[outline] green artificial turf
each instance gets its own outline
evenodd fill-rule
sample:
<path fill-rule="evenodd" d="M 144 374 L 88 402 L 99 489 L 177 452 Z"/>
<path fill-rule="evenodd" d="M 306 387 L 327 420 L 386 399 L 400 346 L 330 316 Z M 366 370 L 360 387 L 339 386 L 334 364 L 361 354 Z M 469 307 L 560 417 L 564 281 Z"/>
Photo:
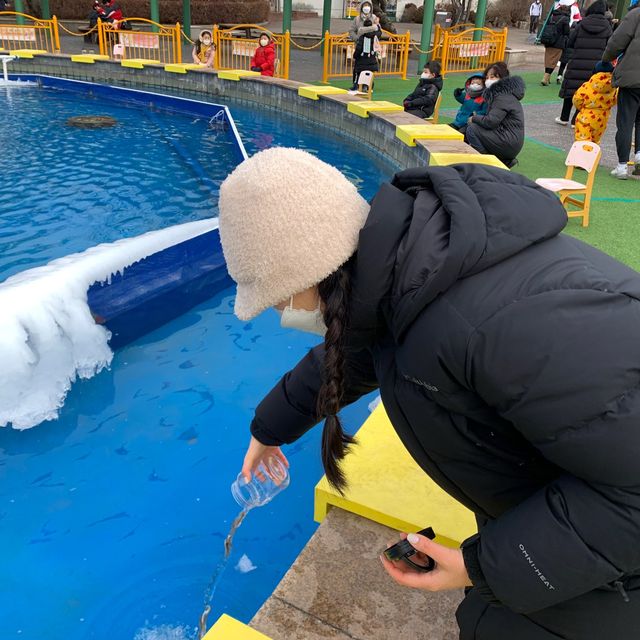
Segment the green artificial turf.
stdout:
<path fill-rule="evenodd" d="M 609 168 L 601 167 L 597 172 L 594 187 L 589 226 L 583 229 L 580 218 L 570 218 L 566 228 L 566 232 L 585 241 L 622 261 L 635 269 L 640 271 L 640 251 L 638 247 L 638 231 L 640 224 L 640 182 L 635 179 L 620 181 L 609 175 Z M 563 177 L 566 169 L 564 162 L 567 151 L 549 146 L 531 139 L 527 139 L 523 150 L 518 157 L 519 163 L 513 170 L 534 180 L 540 177 Z M 575 171 L 574 178 L 579 181 L 584 181 L 586 174 L 580 171 Z"/>
<path fill-rule="evenodd" d="M 570 218 L 566 228 L 566 232 L 585 241 L 624 262 L 635 269 L 640 270 L 640 252 L 638 240 L 640 225 L 640 181 L 636 179 L 621 181 L 609 176 L 609 168 L 599 168 L 595 182 L 589 226 L 583 229 L 580 218 Z M 564 177 L 566 150 L 550 146 L 532 139 L 527 139 L 523 150 L 518 157 L 519 163 L 514 170 L 534 180 L 540 177 Z M 393 77 L 376 78 L 374 94 L 375 100 L 386 100 L 401 104 L 405 96 L 412 91 L 418 79 L 404 80 Z M 527 88 L 523 104 L 540 104 L 560 101 L 557 84 L 544 87 L 540 85 L 541 74 L 536 72 L 525 72 L 520 74 L 525 80 Z M 453 97 L 453 90 L 464 83 L 469 74 L 448 75 L 444 82 L 441 110 L 456 109 L 460 106 Z M 330 83 L 344 88 L 351 84 L 347 79 Z M 441 115 L 440 122 L 452 121 L 453 112 Z M 574 178 L 579 181 L 585 180 L 584 172 L 576 171 Z"/>
<path fill-rule="evenodd" d="M 406 80 L 396 77 L 376 77 L 375 82 L 374 96 L 376 100 L 385 100 L 401 104 L 404 98 L 413 91 L 417 84 L 419 78 L 415 76 Z M 559 87 L 555 83 L 546 87 L 539 85 L 543 74 L 536 72 L 515 73 L 522 76 L 527 86 L 523 104 L 541 104 L 561 101 L 558 95 Z M 463 86 L 470 73 L 461 74 L 450 74 L 444 79 L 441 109 L 457 109 L 460 105 L 453 96 L 454 89 Z M 330 82 L 331 85 L 347 88 L 351 85 L 350 79 L 337 79 Z"/>

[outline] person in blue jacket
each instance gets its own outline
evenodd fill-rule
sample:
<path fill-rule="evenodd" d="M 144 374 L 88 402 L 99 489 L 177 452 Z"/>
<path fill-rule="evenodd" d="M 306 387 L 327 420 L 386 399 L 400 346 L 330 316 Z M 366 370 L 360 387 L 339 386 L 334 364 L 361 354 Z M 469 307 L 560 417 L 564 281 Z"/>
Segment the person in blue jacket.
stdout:
<path fill-rule="evenodd" d="M 456 88 L 454 91 L 454 97 L 461 105 L 455 119 L 450 125 L 457 130 L 464 132 L 468 123 L 469 118 L 474 115 L 483 115 L 486 111 L 486 105 L 483 95 L 485 87 L 483 73 L 475 73 L 468 78 L 464 88 Z"/>

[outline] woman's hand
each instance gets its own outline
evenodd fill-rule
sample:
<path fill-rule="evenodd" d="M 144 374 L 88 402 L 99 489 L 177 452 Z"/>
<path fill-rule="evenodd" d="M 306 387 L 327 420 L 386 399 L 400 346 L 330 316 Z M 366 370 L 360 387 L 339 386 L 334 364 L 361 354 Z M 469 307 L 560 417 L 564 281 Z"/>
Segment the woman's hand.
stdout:
<path fill-rule="evenodd" d="M 403 533 L 402 537 L 407 539 L 412 546 L 420 553 L 427 555 L 435 561 L 436 565 L 431 572 L 418 572 L 402 561 L 391 562 L 381 554 L 380 558 L 387 573 L 400 585 L 434 592 L 460 588 L 472 585 L 465 567 L 461 550 L 449 548 L 434 542 L 427 537 L 416 534 L 410 534 L 406 537 Z"/>
<path fill-rule="evenodd" d="M 241 472 L 247 482 L 251 481 L 253 473 L 260 463 L 273 456 L 279 458 L 288 469 L 289 465 L 288 461 L 280 449 L 280 447 L 263 445 L 256 438 L 252 436 L 250 442 L 247 452 L 245 456 Z"/>

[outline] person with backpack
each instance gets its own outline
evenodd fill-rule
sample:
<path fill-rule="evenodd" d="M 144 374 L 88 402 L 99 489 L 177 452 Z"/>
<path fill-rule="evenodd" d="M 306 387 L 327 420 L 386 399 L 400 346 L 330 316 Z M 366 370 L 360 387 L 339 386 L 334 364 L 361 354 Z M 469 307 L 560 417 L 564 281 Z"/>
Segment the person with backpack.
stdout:
<path fill-rule="evenodd" d="M 640 621 L 640 273 L 563 231 L 568 215 L 556 195 L 515 172 L 472 163 L 404 169 L 381 187 L 369 205 L 343 173 L 300 149 L 274 148 L 257 153 L 237 166 L 220 187 L 219 233 L 229 274 L 237 284 L 234 312 L 244 322 L 267 310 L 280 312 L 280 326 L 321 334 L 321 340 L 256 404 L 241 472 L 249 482 L 261 462 L 275 456 L 287 460 L 281 447 L 295 442 L 317 424 L 323 422 L 322 461 L 329 483 L 342 493 L 356 479 L 344 474 L 343 458 L 358 447 L 339 419 L 340 409 L 378 388 L 392 428 L 423 472 L 476 515 L 478 532 L 453 549 L 411 532 L 407 542 L 436 561 L 434 571 L 423 573 L 381 558 L 385 570 L 398 584 L 428 592 L 466 588 L 456 615 L 462 640 L 637 640 Z M 361 539 L 361 562 L 378 563 L 374 551 Z M 412 496 L 412 485 L 393 486 L 394 491 Z M 418 638 L 398 628 L 396 638 Z M 394 607 L 404 606 L 400 593 Z"/>
<path fill-rule="evenodd" d="M 595 66 L 601 59 L 609 39 L 612 34 L 612 26 L 605 16 L 606 6 L 604 0 L 597 0 L 587 8 L 584 16 L 571 31 L 567 46 L 574 50 L 564 74 L 561 88 L 559 94 L 563 101 L 561 115 L 555 119 L 556 123 L 564 126 L 568 125 L 573 104 L 573 96 L 583 83 L 590 79 Z"/>
<path fill-rule="evenodd" d="M 561 5 L 554 9 L 545 26 L 540 36 L 540 42 L 545 46 L 545 71 L 543 79 L 540 83 L 544 86 L 549 86 L 551 75 L 559 62 L 566 46 L 570 28 L 569 25 L 569 7 Z"/>
<path fill-rule="evenodd" d="M 363 71 L 368 70 L 376 73 L 379 68 L 377 53 L 377 46 L 382 34 L 379 18 L 373 12 L 373 4 L 368 0 L 364 0 L 360 6 L 360 14 L 353 21 L 350 31 L 350 37 L 355 43 L 353 58 L 353 84 L 350 91 L 357 91 L 359 75 Z"/>

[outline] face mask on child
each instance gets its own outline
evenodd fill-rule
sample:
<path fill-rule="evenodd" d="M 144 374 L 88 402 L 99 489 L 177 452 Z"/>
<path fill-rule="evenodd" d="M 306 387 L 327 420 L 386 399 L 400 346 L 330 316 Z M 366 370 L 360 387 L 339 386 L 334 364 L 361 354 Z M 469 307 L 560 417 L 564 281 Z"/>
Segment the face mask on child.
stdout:
<path fill-rule="evenodd" d="M 209 46 L 211 43 L 211 39 L 207 38 L 205 38 L 201 41 L 204 46 Z"/>
<path fill-rule="evenodd" d="M 421 74 L 421 78 L 424 79 L 430 79 L 431 77 L 430 73 L 424 72 Z"/>
<path fill-rule="evenodd" d="M 475 91 L 480 91 L 483 89 L 483 85 L 479 83 L 472 83 L 469 85 L 469 89 L 472 91 L 477 92 Z"/>
<path fill-rule="evenodd" d="M 366 15 L 370 14 L 371 12 L 371 8 L 367 5 L 365 5 L 362 9 L 362 13 Z"/>
<path fill-rule="evenodd" d="M 485 85 L 487 88 L 492 86 L 494 84 L 499 81 L 499 78 L 491 78 L 493 79 L 488 79 L 485 81 Z"/>
<path fill-rule="evenodd" d="M 265 47 L 269 42 L 269 40 L 265 38 L 260 40 L 260 46 Z"/>
<path fill-rule="evenodd" d="M 327 331 L 327 327 L 324 323 L 323 316 L 320 306 L 320 301 L 318 301 L 318 305 L 316 309 L 312 311 L 303 309 L 297 309 L 293 308 L 293 297 L 290 298 L 289 304 L 283 311 L 277 310 L 281 317 L 281 326 L 284 328 L 291 328 L 319 335 L 324 337 Z"/>

